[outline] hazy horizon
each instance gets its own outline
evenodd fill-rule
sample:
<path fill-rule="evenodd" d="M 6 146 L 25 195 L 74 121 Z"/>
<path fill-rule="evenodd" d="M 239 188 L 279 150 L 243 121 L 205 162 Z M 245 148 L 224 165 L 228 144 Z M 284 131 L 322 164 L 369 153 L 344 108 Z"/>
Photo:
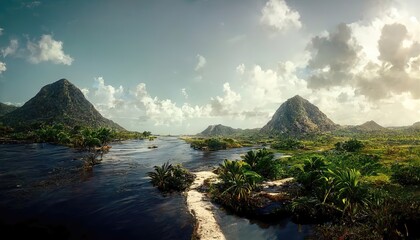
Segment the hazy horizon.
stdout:
<path fill-rule="evenodd" d="M 357 125 L 372 120 L 383 126 L 408 126 L 420 120 L 420 4 L 415 1 L 390 1 L 368 0 L 347 1 L 261 0 L 231 1 L 182 0 L 170 1 L 18 1 L 8 0 L 0 2 L 0 103 L 22 104 L 34 96 L 42 87 L 64 77 L 80 88 L 101 114 L 129 130 L 148 131 L 158 134 L 197 134 L 210 125 L 221 124 L 235 128 L 259 128 L 265 125 L 280 105 L 289 98 L 299 94 L 313 103 L 333 121 L 341 125 Z"/>

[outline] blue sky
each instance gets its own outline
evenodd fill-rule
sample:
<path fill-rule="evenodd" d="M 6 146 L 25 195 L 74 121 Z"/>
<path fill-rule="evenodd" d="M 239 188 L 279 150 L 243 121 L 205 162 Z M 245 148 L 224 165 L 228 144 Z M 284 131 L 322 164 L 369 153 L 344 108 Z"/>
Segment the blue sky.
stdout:
<path fill-rule="evenodd" d="M 210 0 L 136 1 L 31 1 L 1 0 L 0 7 L 0 101 L 15 104 L 22 104 L 35 95 L 41 87 L 64 77 L 79 87 L 102 114 L 131 130 L 147 130 L 163 134 L 198 133 L 210 124 L 220 123 L 238 128 L 263 127 L 283 101 L 298 94 L 313 102 L 335 122 L 341 124 L 359 124 L 372 119 L 385 126 L 408 125 L 420 120 L 420 43 L 419 4 L 414 1 L 351 1 L 320 1 L 248 0 L 234 1 Z"/>

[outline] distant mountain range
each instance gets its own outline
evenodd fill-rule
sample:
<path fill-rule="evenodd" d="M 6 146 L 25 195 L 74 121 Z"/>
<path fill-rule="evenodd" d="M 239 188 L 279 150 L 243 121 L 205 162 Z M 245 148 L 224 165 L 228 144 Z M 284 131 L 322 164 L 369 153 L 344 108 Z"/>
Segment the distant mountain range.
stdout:
<path fill-rule="evenodd" d="M 301 136 L 307 134 L 327 132 L 338 130 L 343 130 L 347 132 L 355 132 L 353 133 L 367 132 L 371 133 L 376 132 L 381 132 L 392 131 L 389 129 L 381 126 L 373 121 L 369 121 L 363 124 L 355 126 L 340 126 L 331 120 L 313 104 L 298 95 L 296 95 L 285 102 L 279 107 L 269 122 L 258 131 L 254 129 L 253 133 L 258 133 L 273 135 Z M 208 127 L 202 132 L 197 135 L 203 136 L 228 136 L 237 135 L 243 132 L 245 130 L 237 129 L 219 124 L 220 125 L 212 125 Z M 411 126 L 398 128 L 400 129 L 413 130 L 420 130 L 420 122 L 416 122 Z"/>
<path fill-rule="evenodd" d="M 239 132 L 241 130 L 239 129 L 235 129 L 231 127 L 226 126 L 219 124 L 217 125 L 212 125 L 208 126 L 205 130 L 200 133 L 199 134 L 199 135 L 206 136 L 225 136 L 232 135 Z"/>
<path fill-rule="evenodd" d="M 19 107 L 15 106 L 2 103 L 0 103 L 0 117 L 5 115 L 17 109 Z"/>
<path fill-rule="evenodd" d="M 232 136 L 248 134 L 253 134 L 258 133 L 260 129 L 235 129 L 231 127 L 225 126 L 221 124 L 216 124 L 218 125 L 212 125 L 208 126 L 205 130 L 198 134 L 197 135 L 209 137 L 212 136 Z"/>
<path fill-rule="evenodd" d="M 356 132 L 375 132 L 386 131 L 390 130 L 386 128 L 381 126 L 374 121 L 368 121 L 363 124 L 355 126 L 352 126 L 348 127 L 348 130 Z"/>
<path fill-rule="evenodd" d="M 34 126 L 38 126 L 44 124 L 53 124 L 60 123 L 70 127 L 78 126 L 93 127 L 107 127 L 119 130 L 125 130 L 121 126 L 110 120 L 103 117 L 85 97 L 79 89 L 69 81 L 65 79 L 61 79 L 51 84 L 44 86 L 33 98 L 28 101 L 21 107 L 9 112 L 0 118 L 0 121 L 5 125 L 20 129 L 25 129 Z"/>

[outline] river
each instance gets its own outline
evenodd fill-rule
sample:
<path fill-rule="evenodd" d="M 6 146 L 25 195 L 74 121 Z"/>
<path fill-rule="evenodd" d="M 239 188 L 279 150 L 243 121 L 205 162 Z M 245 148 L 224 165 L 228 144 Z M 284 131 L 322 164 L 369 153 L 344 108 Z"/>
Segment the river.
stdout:
<path fill-rule="evenodd" d="M 249 148 L 232 149 L 210 152 L 203 152 L 192 149 L 184 141 L 174 137 L 160 137 L 153 141 L 143 140 L 126 141 L 119 143 L 113 143 L 111 151 L 104 155 L 102 163 L 93 167 L 90 173 L 81 170 L 83 152 L 61 146 L 46 144 L 26 144 L 0 145 L 0 221 L 1 225 L 0 229 L 14 229 L 18 235 L 21 228 L 36 233 L 45 229 L 55 234 L 53 238 L 84 239 L 190 239 L 193 229 L 193 219 L 186 207 L 184 197 L 179 194 L 162 194 L 149 183 L 146 173 L 153 170 L 153 165 L 160 165 L 168 161 L 175 164 L 180 163 L 191 171 L 208 170 L 220 163 L 225 159 L 239 159 L 240 155 L 246 152 Z M 221 210 L 217 210 L 216 217 L 227 239 L 302 239 L 310 233 L 310 227 L 297 225 L 286 219 L 268 223 L 254 221 L 228 214 Z M 157 149 L 148 149 L 152 145 L 158 145 Z"/>

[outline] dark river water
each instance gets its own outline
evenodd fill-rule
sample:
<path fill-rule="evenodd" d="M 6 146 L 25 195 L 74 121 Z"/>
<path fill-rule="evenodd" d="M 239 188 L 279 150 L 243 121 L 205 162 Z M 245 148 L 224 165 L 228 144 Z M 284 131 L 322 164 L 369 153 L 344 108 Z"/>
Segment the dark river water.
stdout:
<path fill-rule="evenodd" d="M 152 142 L 144 140 L 113 143 L 111 151 L 103 157 L 102 163 L 95 166 L 91 172 L 81 171 L 83 153 L 65 147 L 46 144 L 0 145 L 0 222 L 4 229 L 21 230 L 15 227 L 23 223 L 37 229 L 60 232 L 59 238 L 80 239 L 190 239 L 193 229 L 193 219 L 186 208 L 184 197 L 179 194 L 163 195 L 149 183 L 146 173 L 153 170 L 153 165 L 160 165 L 168 161 L 172 163 L 181 163 L 190 170 L 208 170 L 220 163 L 225 159 L 238 159 L 248 148 L 234 149 L 212 152 L 205 152 L 194 150 L 183 141 L 173 137 L 161 137 Z M 299 226 L 286 219 L 273 223 L 264 223 L 234 216 L 218 209 L 216 217 L 227 239 L 302 239 L 310 233 L 309 226 Z M 157 145 L 158 149 L 147 149 L 151 145 Z"/>

